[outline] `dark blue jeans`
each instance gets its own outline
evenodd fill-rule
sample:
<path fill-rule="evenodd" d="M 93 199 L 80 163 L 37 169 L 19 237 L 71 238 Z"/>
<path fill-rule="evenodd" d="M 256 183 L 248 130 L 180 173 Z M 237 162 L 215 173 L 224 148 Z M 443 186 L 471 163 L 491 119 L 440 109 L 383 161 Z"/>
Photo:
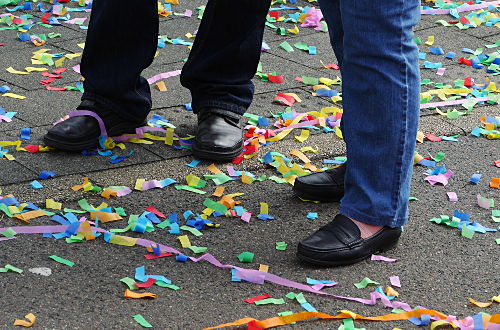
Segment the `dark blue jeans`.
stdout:
<path fill-rule="evenodd" d="M 150 88 L 145 78 L 140 73 L 152 63 L 157 48 L 158 34 L 157 0 L 132 0 L 124 2 L 120 0 L 94 0 L 85 47 L 82 58 L 81 71 L 85 78 L 83 99 L 93 100 L 104 105 L 125 118 L 136 121 L 144 119 L 150 111 L 152 104 Z M 216 108 L 243 114 L 249 106 L 253 98 L 254 86 L 251 80 L 255 74 L 260 56 L 265 20 L 271 0 L 209 0 L 191 52 L 182 72 L 181 83 L 191 91 L 193 111 L 196 113 L 205 108 Z"/>

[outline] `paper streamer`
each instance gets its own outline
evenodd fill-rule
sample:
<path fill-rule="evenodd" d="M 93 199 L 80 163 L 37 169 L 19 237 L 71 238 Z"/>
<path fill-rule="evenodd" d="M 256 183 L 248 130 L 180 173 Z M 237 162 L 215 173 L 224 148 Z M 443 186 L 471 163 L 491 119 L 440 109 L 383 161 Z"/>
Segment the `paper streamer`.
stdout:
<path fill-rule="evenodd" d="M 494 1 L 490 2 L 484 2 L 479 4 L 473 5 L 469 5 L 457 7 L 456 10 L 457 13 L 477 10 L 487 8 L 490 6 L 495 6 L 500 5 L 500 1 Z M 426 10 L 421 10 L 421 14 L 424 15 L 437 15 L 448 14 L 450 13 L 450 9 L 424 9 Z"/>
<path fill-rule="evenodd" d="M 174 70 L 176 71 L 165 72 L 154 76 L 149 78 L 147 80 L 150 85 L 162 79 L 166 79 L 172 77 L 177 76 L 181 74 L 181 70 Z"/>
<path fill-rule="evenodd" d="M 420 104 L 420 109 L 433 108 L 438 107 L 451 106 L 456 105 L 460 105 L 470 101 L 472 99 L 462 99 L 458 100 L 440 102 L 436 102 L 430 103 Z M 474 99 L 478 101 L 478 102 L 485 101 L 490 101 L 489 97 L 480 97 Z"/>

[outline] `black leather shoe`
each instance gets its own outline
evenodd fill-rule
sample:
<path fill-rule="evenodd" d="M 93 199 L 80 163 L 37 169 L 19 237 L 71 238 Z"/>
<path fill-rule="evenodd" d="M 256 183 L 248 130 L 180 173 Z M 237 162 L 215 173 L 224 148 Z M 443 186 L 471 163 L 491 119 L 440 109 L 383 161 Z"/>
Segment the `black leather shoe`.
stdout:
<path fill-rule="evenodd" d="M 358 226 L 345 216 L 338 214 L 331 223 L 321 228 L 313 234 L 299 243 L 297 255 L 300 260 L 313 264 L 327 266 L 339 266 L 357 263 L 362 260 L 369 257 L 378 251 L 385 251 L 396 246 L 401 234 L 401 227 L 392 228 L 388 227 L 383 227 L 380 231 L 366 239 L 362 239 Z"/>
<path fill-rule="evenodd" d="M 81 151 L 87 149 L 92 149 L 98 147 L 98 139 L 101 133 L 99 125 L 97 120 L 90 116 L 75 116 L 67 119 L 50 128 L 43 139 L 46 145 L 57 149 L 69 151 Z M 134 133 L 136 128 L 146 125 L 146 121 L 141 121 L 135 122 L 127 121 L 111 111 L 97 106 L 94 101 L 84 100 L 76 110 L 89 110 L 94 112 L 100 116 L 104 123 L 109 137 L 118 136 L 127 133 Z"/>
<path fill-rule="evenodd" d="M 346 170 L 346 165 L 345 163 L 337 167 L 321 172 L 314 173 L 296 178 L 293 188 L 295 195 L 302 199 L 315 201 L 328 202 L 338 202 L 344 196 L 344 178 Z"/>
<path fill-rule="evenodd" d="M 218 112 L 215 110 L 208 110 L 198 114 L 198 126 L 196 136 L 192 148 L 193 154 L 196 158 L 205 159 L 209 159 L 213 161 L 222 162 L 230 161 L 241 154 L 243 151 L 243 132 L 240 123 L 240 116 L 236 114 L 231 114 L 224 111 Z"/>

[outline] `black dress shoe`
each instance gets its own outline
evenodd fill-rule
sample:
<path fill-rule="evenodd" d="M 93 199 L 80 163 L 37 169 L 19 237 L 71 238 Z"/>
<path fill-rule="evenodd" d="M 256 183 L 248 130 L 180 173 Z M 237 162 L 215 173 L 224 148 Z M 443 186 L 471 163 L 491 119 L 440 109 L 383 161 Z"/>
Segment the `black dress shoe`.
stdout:
<path fill-rule="evenodd" d="M 241 154 L 243 151 L 243 132 L 240 123 L 240 116 L 236 114 L 232 114 L 222 111 L 222 113 L 215 110 L 212 111 L 208 110 L 198 114 L 198 126 L 196 136 L 192 147 L 193 155 L 198 158 L 221 162 L 225 162 L 230 161 Z"/>
<path fill-rule="evenodd" d="M 293 188 L 294 194 L 302 199 L 325 202 L 338 202 L 344 196 L 344 178 L 346 170 L 346 162 L 338 167 L 321 172 L 314 173 L 296 178 Z"/>
<path fill-rule="evenodd" d="M 313 264 L 327 266 L 341 266 L 356 263 L 371 256 L 374 252 L 387 250 L 396 246 L 401 234 L 401 227 L 392 228 L 388 227 L 384 227 L 377 233 L 365 239 L 361 238 L 360 229 L 349 218 L 343 215 L 338 214 L 331 223 L 321 228 L 313 234 L 299 243 L 297 255 L 300 260 Z"/>
<path fill-rule="evenodd" d="M 92 149 L 98 147 L 98 139 L 101 133 L 98 121 L 94 118 L 86 115 L 71 117 L 57 124 L 48 130 L 43 139 L 46 145 L 57 149 L 69 151 L 81 151 L 87 149 Z M 134 133 L 136 128 L 146 125 L 146 122 L 143 120 L 135 122 L 127 121 L 113 112 L 102 107 L 98 107 L 96 103 L 85 99 L 76 110 L 88 110 L 97 113 L 104 123 L 109 137 L 118 136 L 127 133 Z"/>

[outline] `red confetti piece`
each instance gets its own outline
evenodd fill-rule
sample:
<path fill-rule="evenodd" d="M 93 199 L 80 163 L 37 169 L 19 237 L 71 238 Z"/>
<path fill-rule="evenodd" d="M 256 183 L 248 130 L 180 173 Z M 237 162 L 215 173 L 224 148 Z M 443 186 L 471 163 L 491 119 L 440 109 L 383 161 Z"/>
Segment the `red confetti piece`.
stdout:
<path fill-rule="evenodd" d="M 494 164 L 495 166 L 500 168 L 500 159 L 495 161 L 494 160 Z"/>
<path fill-rule="evenodd" d="M 153 278 L 149 278 L 146 282 L 142 283 L 135 283 L 135 285 L 139 288 L 148 288 L 152 286 L 156 281 L 157 280 Z"/>
<path fill-rule="evenodd" d="M 152 212 L 153 213 L 159 217 L 164 218 L 166 218 L 166 215 L 160 212 L 152 205 L 147 208 L 146 207 L 146 211 Z"/>
<path fill-rule="evenodd" d="M 151 260 L 161 258 L 168 257 L 174 255 L 171 253 L 161 253 L 160 255 L 150 254 L 148 254 L 144 255 L 145 258 L 149 260 Z"/>
<path fill-rule="evenodd" d="M 25 149 L 29 152 L 34 154 L 35 153 L 39 151 L 39 145 L 28 145 L 23 148 Z"/>
<path fill-rule="evenodd" d="M 257 296 L 250 298 L 244 300 L 245 302 L 253 304 L 254 303 L 257 301 L 263 300 L 272 297 L 268 294 L 262 294 L 264 295 Z"/>
<path fill-rule="evenodd" d="M 428 133 L 426 137 L 427 139 L 431 141 L 436 142 L 442 141 L 442 138 L 440 137 L 438 137 L 429 133 Z"/>
<path fill-rule="evenodd" d="M 275 83 L 284 83 L 285 81 L 283 77 L 284 76 L 280 76 L 276 75 L 276 76 L 268 74 L 268 78 L 270 82 Z"/>

